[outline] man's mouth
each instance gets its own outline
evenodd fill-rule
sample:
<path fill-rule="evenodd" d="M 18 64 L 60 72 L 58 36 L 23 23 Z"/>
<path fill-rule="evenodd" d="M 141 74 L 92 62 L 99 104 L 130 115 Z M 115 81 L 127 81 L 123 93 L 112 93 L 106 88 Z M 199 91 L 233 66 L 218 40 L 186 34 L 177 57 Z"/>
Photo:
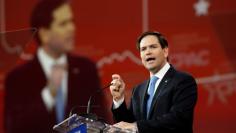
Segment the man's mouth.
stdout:
<path fill-rule="evenodd" d="M 154 61 L 156 59 L 152 57 L 146 59 L 147 62 Z"/>
<path fill-rule="evenodd" d="M 74 36 L 70 36 L 66 38 L 66 41 L 69 42 L 74 42 Z"/>

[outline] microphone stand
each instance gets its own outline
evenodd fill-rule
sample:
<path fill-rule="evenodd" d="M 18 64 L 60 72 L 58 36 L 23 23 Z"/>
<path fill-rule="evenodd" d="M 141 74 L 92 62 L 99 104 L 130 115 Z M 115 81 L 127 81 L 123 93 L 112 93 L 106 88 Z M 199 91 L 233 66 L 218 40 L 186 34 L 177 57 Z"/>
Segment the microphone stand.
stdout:
<path fill-rule="evenodd" d="M 101 93 L 103 91 L 107 88 L 111 86 L 112 84 L 112 83 L 108 85 L 100 89 L 99 89 L 92 94 L 93 95 L 90 95 L 87 105 L 87 109 L 86 113 L 82 114 L 80 114 L 80 116 L 84 116 L 83 117 L 95 120 L 97 120 L 97 118 L 96 114 L 94 114 L 90 112 L 91 110 L 92 101 L 94 97 L 97 93 Z M 78 107 L 76 106 L 72 108 L 69 115 L 71 116 L 74 109 Z"/>
<path fill-rule="evenodd" d="M 85 113 L 90 114 L 91 106 L 91 101 L 95 95 L 96 94 L 101 92 L 112 85 L 112 83 L 106 86 L 101 89 L 98 90 L 92 94 L 89 98 L 87 105 L 87 112 Z"/>

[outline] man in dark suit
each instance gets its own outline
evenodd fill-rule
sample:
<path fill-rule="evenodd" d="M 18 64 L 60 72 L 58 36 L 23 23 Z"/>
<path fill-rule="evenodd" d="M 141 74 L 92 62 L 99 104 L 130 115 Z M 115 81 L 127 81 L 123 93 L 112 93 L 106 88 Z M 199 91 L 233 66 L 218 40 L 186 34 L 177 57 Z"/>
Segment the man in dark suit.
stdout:
<path fill-rule="evenodd" d="M 133 90 L 129 107 L 127 108 L 126 104 L 124 100 L 124 96 L 125 84 L 120 75 L 116 74 L 112 75 L 112 85 L 110 88 L 111 93 L 113 97 L 113 103 L 112 110 L 115 120 L 120 123 L 115 124 L 115 126 L 126 129 L 137 131 L 143 133 L 149 133 L 153 132 L 158 133 L 192 133 L 193 131 L 192 127 L 193 123 L 194 109 L 197 99 L 197 85 L 193 77 L 186 73 L 178 71 L 171 65 L 168 62 L 168 45 L 167 41 L 164 36 L 157 32 L 144 32 L 138 39 L 137 44 L 137 48 L 139 49 L 142 62 L 145 67 L 150 73 L 150 77 L 151 78 L 136 86 Z"/>
<path fill-rule="evenodd" d="M 36 40 L 39 45 L 39 47 L 33 59 L 16 68 L 7 75 L 5 82 L 5 127 L 7 133 L 45 133 L 52 132 L 53 125 L 54 125 L 60 122 L 68 116 L 72 107 L 77 106 L 77 113 L 85 113 L 87 109 L 78 106 L 86 106 L 91 92 L 95 92 L 101 86 L 95 64 L 91 61 L 83 57 L 74 56 L 68 53 L 73 50 L 74 42 L 75 26 L 73 20 L 73 15 L 69 4 L 70 3 L 64 0 L 41 0 L 36 6 L 32 12 L 31 23 L 32 27 L 37 28 Z M 104 116 L 103 108 L 102 101 L 103 103 L 102 97 L 97 97 L 97 104 L 101 106 L 94 111 L 96 113 L 100 116 Z"/>

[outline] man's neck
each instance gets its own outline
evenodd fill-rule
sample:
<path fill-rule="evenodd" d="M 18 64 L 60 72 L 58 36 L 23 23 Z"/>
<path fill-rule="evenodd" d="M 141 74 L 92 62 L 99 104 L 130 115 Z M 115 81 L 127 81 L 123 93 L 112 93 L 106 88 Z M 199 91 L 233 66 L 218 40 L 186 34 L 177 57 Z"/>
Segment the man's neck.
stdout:
<path fill-rule="evenodd" d="M 158 68 L 153 69 L 153 71 L 150 71 L 150 75 L 154 75 L 160 71 L 168 62 L 166 61 Z"/>
<path fill-rule="evenodd" d="M 54 59 L 56 59 L 60 58 L 63 54 L 63 53 L 58 52 L 47 49 L 49 48 L 43 47 L 42 48 L 48 56 L 49 56 Z"/>
<path fill-rule="evenodd" d="M 154 75 L 155 75 L 160 78 L 162 78 L 169 69 L 170 67 L 170 65 L 167 61 L 164 66 L 157 72 L 155 73 L 151 73 L 150 71 L 150 77 Z"/>

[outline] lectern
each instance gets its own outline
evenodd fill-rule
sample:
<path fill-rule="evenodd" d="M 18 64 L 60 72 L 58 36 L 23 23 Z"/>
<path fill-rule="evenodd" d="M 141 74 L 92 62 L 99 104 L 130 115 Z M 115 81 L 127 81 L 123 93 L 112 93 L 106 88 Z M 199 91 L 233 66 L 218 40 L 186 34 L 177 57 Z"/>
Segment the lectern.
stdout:
<path fill-rule="evenodd" d="M 66 119 L 60 123 L 54 126 L 53 129 L 54 130 L 60 133 L 135 133 L 135 131 L 123 129 L 110 125 L 102 121 L 96 120 L 91 119 L 86 117 L 80 116 L 76 114 L 73 114 L 73 115 Z"/>

